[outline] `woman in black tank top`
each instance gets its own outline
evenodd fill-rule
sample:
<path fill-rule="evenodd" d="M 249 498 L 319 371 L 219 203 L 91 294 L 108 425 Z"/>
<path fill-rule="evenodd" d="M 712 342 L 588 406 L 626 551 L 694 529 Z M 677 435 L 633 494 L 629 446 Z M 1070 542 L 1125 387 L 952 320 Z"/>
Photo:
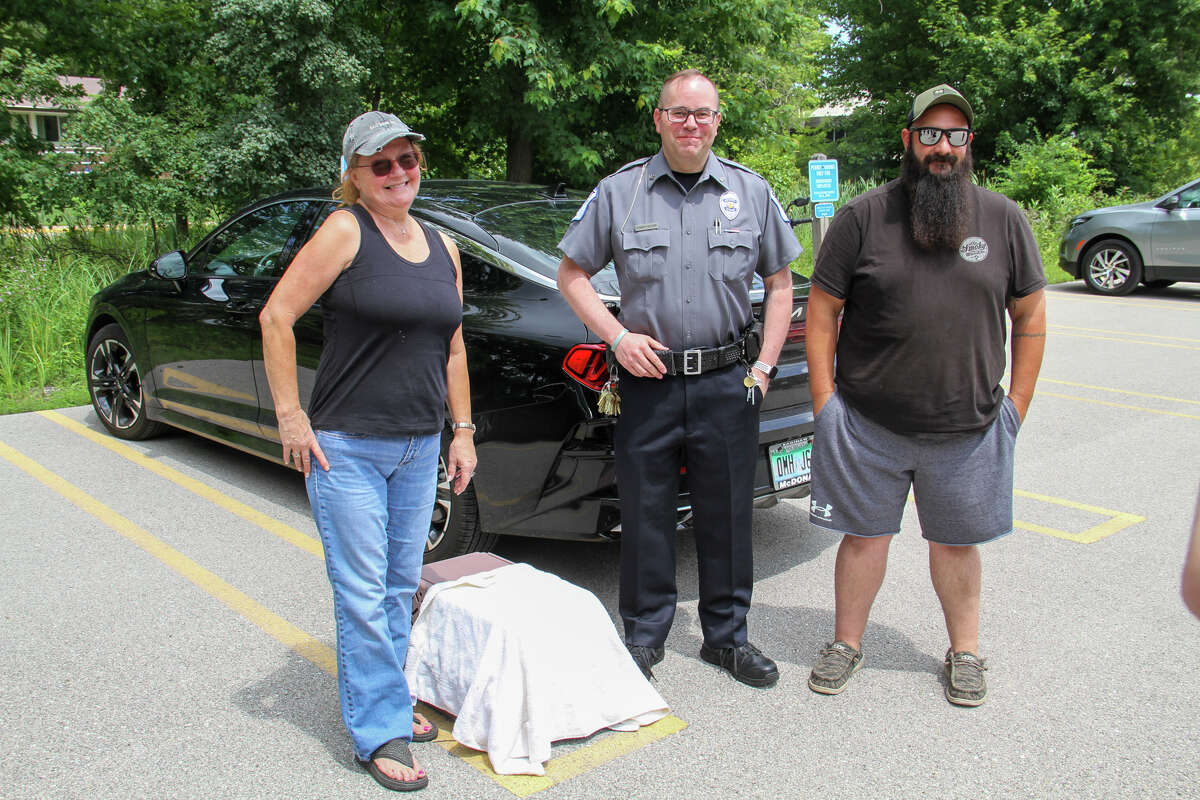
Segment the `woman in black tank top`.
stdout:
<path fill-rule="evenodd" d="M 475 470 L 467 368 L 461 328 L 462 282 L 458 250 L 450 238 L 419 223 L 408 212 L 420 186 L 421 153 L 416 143 L 424 139 L 393 115 L 372 110 L 351 122 L 342 141 L 345 170 L 336 198 L 343 202 L 295 257 L 260 316 L 265 366 L 273 398 L 284 463 L 303 471 L 333 590 L 338 649 L 338 681 L 343 717 L 358 760 L 382 786 L 398 790 L 422 789 L 429 781 L 407 745 L 435 738 L 437 729 L 414 710 L 403 670 L 411 618 L 412 596 L 417 587 L 435 497 L 441 437 L 447 404 L 454 424 L 446 465 L 455 493 L 463 492 Z M 307 415 L 300 405 L 293 324 L 320 298 L 326 338 Z"/>

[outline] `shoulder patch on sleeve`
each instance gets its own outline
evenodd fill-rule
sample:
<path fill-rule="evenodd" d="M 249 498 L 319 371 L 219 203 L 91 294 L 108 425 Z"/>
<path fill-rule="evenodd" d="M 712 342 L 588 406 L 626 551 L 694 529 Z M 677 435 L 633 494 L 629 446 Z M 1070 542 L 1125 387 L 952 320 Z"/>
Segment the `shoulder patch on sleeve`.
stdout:
<path fill-rule="evenodd" d="M 571 222 L 576 222 L 582 220 L 586 213 L 590 205 L 597 195 L 597 189 L 594 188 L 579 208 L 576 213 L 572 218 Z"/>

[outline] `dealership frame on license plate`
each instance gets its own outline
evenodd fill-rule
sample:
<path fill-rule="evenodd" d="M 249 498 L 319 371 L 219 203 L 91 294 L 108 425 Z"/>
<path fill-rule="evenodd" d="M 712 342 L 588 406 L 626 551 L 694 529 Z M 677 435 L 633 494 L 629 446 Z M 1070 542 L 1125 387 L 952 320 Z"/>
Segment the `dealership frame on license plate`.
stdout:
<path fill-rule="evenodd" d="M 769 447 L 768 454 L 773 490 L 779 490 L 809 483 L 811 479 L 811 457 L 813 438 L 812 434 L 780 442 Z"/>

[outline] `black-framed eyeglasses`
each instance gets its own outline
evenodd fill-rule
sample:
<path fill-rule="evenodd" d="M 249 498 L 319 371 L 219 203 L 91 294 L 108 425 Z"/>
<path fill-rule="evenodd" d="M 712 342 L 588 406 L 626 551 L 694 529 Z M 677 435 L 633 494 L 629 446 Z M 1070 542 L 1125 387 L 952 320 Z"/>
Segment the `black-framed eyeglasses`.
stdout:
<path fill-rule="evenodd" d="M 668 121 L 675 124 L 685 123 L 689 117 L 694 117 L 697 124 L 704 125 L 712 124 L 719 115 L 718 111 L 705 107 L 692 109 L 684 106 L 667 107 L 657 109 L 665 115 Z"/>
<path fill-rule="evenodd" d="M 410 170 L 420 165 L 419 157 L 413 152 L 405 152 L 393 159 L 384 157 L 373 160 L 365 164 L 356 164 L 356 167 L 368 167 L 376 177 L 385 177 L 391 173 L 393 163 L 397 164 L 402 170 Z"/>
<path fill-rule="evenodd" d="M 928 147 L 936 146 L 940 141 L 944 134 L 952 147 L 960 147 L 966 144 L 972 131 L 968 128 L 959 128 L 945 129 L 934 127 L 914 127 L 909 129 L 916 133 L 921 144 Z"/>

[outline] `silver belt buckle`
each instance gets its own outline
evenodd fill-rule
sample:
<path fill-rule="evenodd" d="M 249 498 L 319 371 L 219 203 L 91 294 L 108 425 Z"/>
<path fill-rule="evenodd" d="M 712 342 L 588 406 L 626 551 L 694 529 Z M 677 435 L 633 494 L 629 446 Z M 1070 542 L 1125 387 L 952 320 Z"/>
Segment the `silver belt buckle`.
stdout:
<path fill-rule="evenodd" d="M 697 348 L 683 351 L 684 362 L 683 367 L 683 375 L 698 375 L 702 373 L 701 349 Z"/>

